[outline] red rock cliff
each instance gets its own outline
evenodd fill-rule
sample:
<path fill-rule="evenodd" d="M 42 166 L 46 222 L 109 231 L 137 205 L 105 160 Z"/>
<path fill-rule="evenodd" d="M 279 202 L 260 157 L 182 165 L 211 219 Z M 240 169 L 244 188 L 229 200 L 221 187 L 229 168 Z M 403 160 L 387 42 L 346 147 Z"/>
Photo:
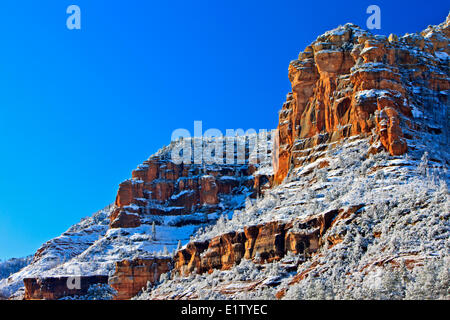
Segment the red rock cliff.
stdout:
<path fill-rule="evenodd" d="M 110 227 L 115 228 L 124 227 L 129 229 L 141 225 L 143 215 L 185 215 L 197 212 L 209 213 L 221 210 L 220 201 L 221 196 L 237 194 L 254 190 L 260 192 L 270 181 L 271 177 L 264 176 L 260 177 L 254 174 L 259 164 L 250 164 L 248 160 L 251 150 L 247 147 L 245 151 L 245 162 L 226 164 L 227 158 L 223 158 L 223 163 L 204 164 L 186 163 L 175 164 L 171 159 L 170 149 L 174 143 L 164 152 L 151 157 L 132 172 L 132 178 L 120 184 L 115 203 L 116 208 L 110 217 Z M 263 150 L 270 161 L 270 150 Z"/>
<path fill-rule="evenodd" d="M 444 91 L 450 89 L 450 81 L 443 70 L 448 68 L 449 43 L 448 38 L 450 32 L 449 18 L 445 23 L 435 28 L 431 27 L 420 34 L 409 34 L 399 39 L 392 34 L 389 38 L 374 35 L 351 24 L 346 24 L 319 37 L 299 55 L 298 59 L 291 62 L 289 66 L 289 77 L 293 91 L 287 95 L 287 100 L 279 114 L 279 156 L 274 181 L 278 185 L 286 177 L 291 167 L 297 167 L 316 158 L 331 143 L 350 136 L 357 135 L 371 137 L 375 149 L 379 149 L 378 144 L 392 155 L 401 155 L 409 149 L 407 139 L 413 139 L 414 131 L 427 130 L 416 123 L 413 115 L 414 107 L 433 115 L 439 107 L 439 103 L 447 103 L 447 96 Z M 434 101 L 424 101 L 423 97 L 417 94 L 418 87 L 429 95 L 434 96 Z"/>
<path fill-rule="evenodd" d="M 171 270 L 173 261 L 169 258 L 154 258 L 152 259 L 144 259 L 124 260 L 116 263 L 116 270 L 113 276 L 110 278 L 109 283 L 117 292 L 115 299 L 120 300 L 130 299 L 142 290 L 142 288 L 146 288 L 148 282 L 155 284 L 160 278 L 161 274 L 165 273 Z"/>

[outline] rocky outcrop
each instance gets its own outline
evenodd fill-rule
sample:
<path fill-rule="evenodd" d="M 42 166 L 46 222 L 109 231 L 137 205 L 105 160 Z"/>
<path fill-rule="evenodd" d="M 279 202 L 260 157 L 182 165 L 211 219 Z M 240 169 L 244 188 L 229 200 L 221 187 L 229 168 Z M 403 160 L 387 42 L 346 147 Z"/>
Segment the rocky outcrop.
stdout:
<path fill-rule="evenodd" d="M 132 178 L 121 183 L 116 198 L 114 211 L 110 216 L 110 228 L 130 228 L 139 226 L 146 215 L 186 215 L 198 212 L 210 213 L 221 210 L 220 202 L 221 197 L 228 195 L 235 195 L 251 191 L 256 186 L 261 192 L 260 181 L 255 185 L 255 173 L 263 161 L 270 163 L 270 157 L 271 147 L 267 147 L 259 153 L 249 147 L 251 138 L 243 135 L 238 142 L 245 146 L 242 156 L 242 161 L 238 162 L 236 155 L 231 162 L 226 153 L 221 161 L 209 163 L 205 161 L 198 163 L 194 161 L 177 163 L 171 160 L 171 152 L 178 144 L 188 141 L 194 146 L 198 143 L 185 139 L 174 142 L 164 150 L 151 157 L 132 172 Z M 270 135 L 256 135 L 258 143 L 271 145 Z M 258 159 L 252 163 L 249 162 L 249 154 L 258 154 Z M 263 180 L 265 188 L 270 177 L 269 173 Z M 206 140 L 200 143 L 206 144 Z"/>
<path fill-rule="evenodd" d="M 198 273 L 211 272 L 215 269 L 228 270 L 243 259 L 252 259 L 255 263 L 269 262 L 282 259 L 288 252 L 308 256 L 317 251 L 325 240 L 323 236 L 336 218 L 346 217 L 357 212 L 362 205 L 339 210 L 333 210 L 303 219 L 297 219 L 289 223 L 275 221 L 254 226 L 245 227 L 243 231 L 233 232 L 221 235 L 206 241 L 190 242 L 181 250 L 177 252 L 174 260 L 176 272 L 186 275 L 194 271 Z"/>
<path fill-rule="evenodd" d="M 446 22 L 437 27 L 430 27 L 420 34 L 408 34 L 399 39 L 393 35 L 388 38 L 371 34 L 352 24 L 347 24 L 324 34 L 299 54 L 298 60 L 292 61 L 289 66 L 289 79 L 293 88 L 279 114 L 278 161 L 274 178 L 275 185 L 281 183 L 292 167 L 298 167 L 307 162 L 313 161 L 322 156 L 330 144 L 350 136 L 358 135 L 370 137 L 373 143 L 373 153 L 383 149 L 394 155 L 401 155 L 408 150 L 408 139 L 414 139 L 414 131 L 426 131 L 427 127 L 420 124 L 417 114 L 435 115 L 440 113 L 439 106 L 448 103 L 447 93 L 450 88 L 450 81 L 448 77 L 449 33 L 449 18 Z M 448 115 L 444 115 L 443 119 L 436 119 L 438 128 L 448 128 Z"/>
<path fill-rule="evenodd" d="M 108 284 L 108 276 L 95 275 L 93 276 L 70 277 L 66 276 L 43 278 L 24 278 L 25 291 L 24 298 L 26 300 L 56 300 L 68 296 L 81 296 L 87 294 L 90 286 L 97 284 Z"/>
<path fill-rule="evenodd" d="M 169 160 L 153 157 L 131 173 L 133 178 L 120 184 L 115 204 L 116 208 L 110 218 L 112 228 L 123 227 L 135 227 L 139 225 L 139 217 L 147 214 L 160 215 L 186 215 L 197 211 L 210 210 L 219 203 L 219 194 L 231 194 L 239 191 L 235 189 L 243 184 L 240 175 L 250 177 L 250 181 L 244 181 L 245 185 L 250 186 L 254 184 L 248 171 L 248 166 L 239 169 L 238 176 L 236 170 L 231 166 L 223 168 L 202 171 L 202 167 L 198 165 L 175 164 Z"/>
<path fill-rule="evenodd" d="M 441 25 L 429 28 L 420 34 L 408 34 L 400 39 L 392 34 L 389 38 L 371 34 L 350 23 L 324 34 L 299 54 L 299 58 L 289 64 L 289 78 L 292 88 L 280 112 L 275 152 L 273 152 L 274 170 L 260 170 L 260 160 L 251 165 L 248 161 L 251 151 L 245 141 L 245 162 L 228 164 L 225 158 L 219 163 L 208 164 L 204 161 L 176 163 L 169 158 L 175 142 L 147 160 L 132 172 L 131 178 L 120 184 L 113 210 L 109 216 L 109 228 L 136 228 L 143 224 L 152 223 L 175 229 L 174 236 L 166 238 L 167 230 L 150 239 L 150 228 L 142 227 L 127 238 L 124 234 L 131 230 L 88 230 L 85 241 L 74 250 L 65 238 L 55 240 L 36 254 L 35 261 L 41 260 L 50 245 L 62 252 L 71 252 L 62 261 L 74 259 L 89 248 L 95 242 L 99 248 L 103 249 L 120 236 L 119 246 L 126 248 L 108 262 L 123 258 L 123 251 L 136 252 L 146 257 L 155 256 L 151 250 L 168 244 L 174 247 L 180 236 L 179 227 L 212 222 L 207 216 L 214 212 L 216 218 L 223 213 L 237 208 L 224 201 L 227 196 L 243 199 L 247 196 L 260 196 L 266 190 L 281 183 L 293 170 L 324 156 L 338 142 L 352 136 L 363 136 L 372 144 L 367 153 L 387 151 L 392 155 L 401 155 L 417 148 L 417 142 L 434 144 L 436 135 L 448 137 L 449 117 L 448 113 L 449 75 L 449 19 Z M 229 269 L 245 258 L 257 263 L 278 261 L 291 252 L 304 258 L 317 257 L 323 252 L 316 254 L 325 242 L 330 249 L 345 240 L 345 228 L 331 228 L 340 220 L 350 225 L 363 205 L 359 205 L 348 208 L 331 210 L 292 221 L 274 221 L 248 226 L 202 241 L 192 241 L 177 252 L 174 258 L 132 258 L 116 262 L 116 272 L 108 281 L 118 292 L 116 299 L 130 299 L 149 283 L 155 284 L 162 274 L 174 268 L 178 274 L 202 273 Z M 82 276 L 80 289 L 68 289 L 66 277 L 55 276 L 42 278 L 25 278 L 25 299 L 58 299 L 65 296 L 86 294 L 90 285 L 107 282 L 106 276 Z M 292 283 L 303 280 L 318 263 L 313 261 L 308 269 L 298 273 Z M 373 262 L 373 266 L 396 262 L 395 257 Z M 142 242 L 137 251 L 128 250 L 130 242 Z M 331 159 L 322 159 L 317 168 L 330 166 Z M 99 265 L 104 263 L 102 250 L 89 252 L 101 257 Z M 409 263 L 420 263 L 419 259 L 407 257 Z M 380 231 L 374 231 L 374 237 L 381 237 Z M 104 234 L 104 247 L 99 246 Z"/>
<path fill-rule="evenodd" d="M 110 278 L 109 283 L 117 292 L 115 299 L 118 300 L 122 300 L 129 299 L 135 295 L 144 288 L 146 288 L 148 283 L 153 284 L 159 281 L 161 274 L 168 272 L 172 267 L 173 262 L 171 258 L 155 258 L 151 259 L 144 259 L 124 260 L 116 263 L 116 269 L 114 275 Z"/>

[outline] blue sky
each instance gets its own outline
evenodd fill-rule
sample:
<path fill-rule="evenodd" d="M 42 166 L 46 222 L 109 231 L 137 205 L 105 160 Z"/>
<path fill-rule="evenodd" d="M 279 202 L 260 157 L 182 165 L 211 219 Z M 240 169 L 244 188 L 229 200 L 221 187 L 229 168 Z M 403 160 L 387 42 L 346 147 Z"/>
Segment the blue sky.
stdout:
<path fill-rule="evenodd" d="M 62 233 L 71 225 L 114 201 L 118 184 L 130 176 L 131 170 L 169 141 L 172 131 L 177 128 L 193 129 L 193 120 L 203 120 L 203 128 L 244 128 L 274 128 L 277 123 L 277 113 L 290 89 L 287 73 L 288 63 L 321 33 L 350 21 L 364 27 L 367 19 L 366 8 L 373 3 L 379 5 L 382 11 L 382 34 L 415 32 L 444 20 L 450 8 L 443 0 L 413 1 L 186 1 L 97 1 L 2 0 L 0 6 L 0 147 L 0 259 L 31 254 L 44 242 Z M 81 7 L 82 30 L 66 29 L 66 9 L 71 3 Z"/>

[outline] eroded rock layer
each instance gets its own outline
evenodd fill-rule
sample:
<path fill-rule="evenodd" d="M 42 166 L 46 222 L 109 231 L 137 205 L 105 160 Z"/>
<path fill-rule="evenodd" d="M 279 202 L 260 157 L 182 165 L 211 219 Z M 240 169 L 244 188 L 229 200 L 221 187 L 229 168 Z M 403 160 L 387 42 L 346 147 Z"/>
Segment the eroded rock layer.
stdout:
<path fill-rule="evenodd" d="M 298 60 L 292 61 L 289 66 L 289 77 L 293 91 L 287 95 L 287 100 L 279 114 L 279 156 L 274 181 L 279 185 L 287 175 L 290 169 L 315 160 L 331 143 L 353 135 L 370 136 L 373 142 L 373 153 L 385 148 L 391 155 L 403 155 L 408 149 L 408 140 L 414 140 L 422 132 L 429 132 L 436 128 L 435 134 L 448 130 L 448 114 L 442 106 L 448 104 L 448 91 L 450 87 L 449 74 L 449 19 L 438 27 L 431 27 L 420 34 L 408 34 L 399 39 L 394 35 L 387 37 L 374 35 L 351 24 L 346 25 L 325 33 L 299 54 Z M 427 126 L 422 122 L 427 118 Z"/>
<path fill-rule="evenodd" d="M 151 259 L 144 259 L 124 260 L 116 263 L 116 271 L 109 281 L 109 283 L 117 292 L 115 299 L 120 300 L 129 299 L 137 294 L 142 288 L 146 288 L 148 283 L 155 284 L 160 278 L 161 274 L 168 272 L 172 267 L 173 262 L 171 258 L 155 258 Z"/>

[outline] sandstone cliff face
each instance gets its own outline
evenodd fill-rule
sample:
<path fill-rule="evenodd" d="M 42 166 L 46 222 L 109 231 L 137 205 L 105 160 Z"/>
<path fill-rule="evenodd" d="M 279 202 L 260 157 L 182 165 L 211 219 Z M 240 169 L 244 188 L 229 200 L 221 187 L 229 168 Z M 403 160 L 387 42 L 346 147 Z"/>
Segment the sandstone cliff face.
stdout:
<path fill-rule="evenodd" d="M 392 155 L 400 155 L 408 151 L 408 139 L 414 140 L 424 132 L 432 130 L 421 122 L 419 114 L 435 118 L 435 126 L 439 131 L 448 127 L 448 114 L 441 115 L 442 105 L 448 103 L 446 91 L 450 89 L 450 82 L 448 77 L 449 31 L 449 20 L 437 27 L 431 27 L 420 34 L 408 34 L 399 39 L 392 34 L 389 38 L 373 35 L 350 23 L 324 34 L 299 54 L 298 60 L 291 61 L 289 68 L 289 77 L 293 91 L 287 95 L 287 100 L 279 114 L 279 157 L 274 182 L 279 185 L 287 175 L 290 169 L 315 160 L 327 149 L 330 144 L 350 136 L 358 135 L 370 137 L 373 143 L 372 153 L 384 148 Z"/>
<path fill-rule="evenodd" d="M 261 175 L 258 170 L 262 166 L 270 166 L 271 136 L 267 134 L 260 134 L 257 140 L 252 141 L 249 137 L 236 138 L 235 160 L 228 164 L 225 153 L 223 160 L 207 164 L 206 158 L 200 165 L 194 162 L 177 164 L 172 161 L 170 151 L 188 140 L 192 147 L 202 141 L 185 139 L 172 144 L 140 165 L 132 173 L 132 178 L 120 184 L 115 203 L 115 208 L 110 217 L 110 228 L 135 228 L 141 225 L 156 221 L 163 227 L 167 218 L 172 229 L 179 229 L 185 225 L 201 225 L 209 222 L 226 212 L 243 205 L 232 199 L 240 199 L 262 193 L 270 185 L 271 171 L 266 168 Z M 169 271 L 173 265 L 172 259 L 166 258 L 136 258 L 116 262 L 114 274 L 110 281 L 111 286 L 119 292 L 115 299 L 130 299 L 149 283 L 155 283 L 162 273 Z M 237 143 L 244 149 L 242 161 L 237 162 Z M 260 143 L 266 147 L 259 149 L 259 144 L 252 149 L 249 143 Z M 198 213 L 207 218 L 198 220 Z M 256 161 L 249 161 L 250 157 L 256 157 Z"/>
<path fill-rule="evenodd" d="M 171 258 L 153 258 L 151 259 L 144 259 L 124 260 L 116 263 L 116 270 L 113 276 L 110 278 L 109 283 L 117 292 L 115 299 L 120 300 L 130 299 L 143 289 L 147 287 L 147 283 L 155 284 L 160 278 L 161 274 L 171 271 L 173 262 Z"/>
<path fill-rule="evenodd" d="M 183 141 L 174 142 L 168 149 L 161 153 L 153 156 L 132 172 L 132 178 L 120 184 L 115 203 L 116 207 L 110 217 L 110 228 L 134 228 L 140 225 L 145 217 L 150 215 L 165 216 L 187 215 L 199 212 L 207 213 L 219 212 L 223 210 L 223 206 L 219 206 L 224 196 L 235 196 L 241 194 L 254 193 L 254 189 L 261 193 L 261 187 L 269 183 L 271 175 L 259 175 L 255 173 L 261 164 L 266 162 L 270 165 L 270 147 L 259 154 L 262 160 L 249 163 L 249 155 L 256 150 L 249 149 L 249 137 L 241 137 L 242 143 L 246 147 L 243 154 L 244 160 L 239 163 L 234 159 L 229 163 L 225 153 L 221 163 L 206 164 L 204 160 L 201 164 L 194 163 L 194 159 L 189 163 L 176 163 L 171 159 L 170 148 L 174 148 L 177 143 L 182 143 Z M 271 144 L 270 135 L 264 135 L 267 143 Z M 193 147 L 198 143 L 192 140 Z"/>
<path fill-rule="evenodd" d="M 64 278 L 56 275 L 72 265 L 88 266 L 87 273 L 108 274 L 112 265 L 116 270 L 109 283 L 118 290 L 117 299 L 129 299 L 148 283 L 155 283 L 161 274 L 174 268 L 177 273 L 186 275 L 194 271 L 201 274 L 230 269 L 240 262 L 250 260 L 256 263 L 276 262 L 292 253 L 301 257 L 305 267 L 292 279 L 292 283 L 300 281 L 319 268 L 323 273 L 330 267 L 323 257 L 337 258 L 330 251 L 345 243 L 345 237 L 351 237 L 349 230 L 365 213 L 365 221 L 361 226 L 367 239 L 388 242 L 383 238 L 394 223 L 373 230 L 367 220 L 373 222 L 361 208 L 377 206 L 379 198 L 383 197 L 383 205 L 391 203 L 395 188 L 401 188 L 411 183 L 408 179 L 416 174 L 407 170 L 418 165 L 414 159 L 396 157 L 374 160 L 366 156 L 386 149 L 391 155 L 423 153 L 425 144 L 438 155 L 433 158 L 435 167 L 448 165 L 448 136 L 449 52 L 449 19 L 441 25 L 429 28 L 420 34 L 411 34 L 400 38 L 375 36 L 353 25 L 348 24 L 322 35 L 290 64 L 288 74 L 293 88 L 281 110 L 278 128 L 278 151 L 274 155 L 276 173 L 245 162 L 241 164 L 176 164 L 167 157 L 173 145 L 153 156 L 133 171 L 131 179 L 120 184 L 114 207 L 109 212 L 109 230 L 103 225 L 90 227 L 81 233 L 87 238 L 72 252 L 73 241 L 64 237 L 51 243 L 51 253 L 61 251 L 67 263 L 59 267 L 45 265 L 54 275 L 40 280 L 36 271 L 32 278 L 24 280 L 27 299 L 56 299 L 65 295 L 82 294 L 91 283 L 102 283 L 106 279 L 85 276 L 81 291 L 69 292 L 64 288 Z M 156 251 L 167 245 L 172 251 L 181 237 L 184 242 L 203 224 L 211 223 L 221 215 L 242 207 L 245 198 L 260 195 L 266 192 L 279 195 L 275 206 L 263 198 L 255 213 L 245 211 L 248 220 L 235 220 L 234 228 L 210 236 L 207 240 L 190 242 L 171 258 L 157 258 Z M 363 205 L 359 197 L 366 194 L 360 181 L 368 181 L 376 196 L 367 196 Z M 394 248 L 387 258 L 370 262 L 370 266 L 396 260 Z M 45 247 L 37 253 L 35 261 L 43 260 L 49 249 Z M 151 223 L 157 224 L 156 240 L 151 234 Z M 408 215 L 415 207 L 395 213 L 399 216 Z M 292 172 L 297 176 L 288 183 L 281 183 Z M 434 224 L 447 220 L 447 216 L 435 217 Z M 293 272 L 300 266 L 297 262 L 286 268 Z M 338 155 L 347 152 L 354 163 Z M 342 141 L 341 149 L 334 154 L 335 146 Z M 277 282 L 269 278 L 268 287 Z M 257 283 L 249 283 L 247 288 L 254 288 Z M 444 156 L 439 157 L 439 149 L 444 150 Z M 357 173 L 361 178 L 356 178 L 349 170 Z M 78 229 L 73 238 L 80 238 Z M 375 177 L 380 172 L 384 179 Z M 342 207 L 341 198 L 348 206 Z M 354 191 L 349 184 L 356 183 Z"/>

